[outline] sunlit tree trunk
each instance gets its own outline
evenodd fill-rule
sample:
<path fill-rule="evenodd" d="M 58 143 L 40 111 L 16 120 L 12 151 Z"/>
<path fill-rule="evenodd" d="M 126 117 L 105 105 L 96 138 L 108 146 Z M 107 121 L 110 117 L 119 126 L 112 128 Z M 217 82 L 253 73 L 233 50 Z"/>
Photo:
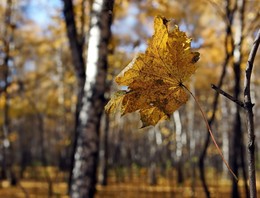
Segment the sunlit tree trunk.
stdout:
<path fill-rule="evenodd" d="M 96 181 L 96 174 L 98 161 L 99 133 L 100 121 L 105 101 L 104 95 L 106 83 L 107 60 L 108 48 L 108 43 L 110 36 L 110 27 L 112 20 L 112 10 L 114 1 L 104 0 L 94 0 L 91 15 L 90 23 L 86 69 L 86 81 L 84 87 L 84 92 L 82 100 L 82 107 L 79 112 L 77 131 L 77 141 L 74 159 L 75 160 L 73 170 L 71 189 L 71 197 L 76 198 L 86 198 L 94 197 Z"/>
<path fill-rule="evenodd" d="M 229 159 L 229 146 L 230 142 L 229 141 L 230 137 L 229 132 L 230 128 L 228 124 L 229 119 L 229 115 L 227 103 L 226 99 L 224 98 L 225 99 L 221 100 L 221 112 L 223 116 L 222 117 L 223 121 L 222 126 L 222 146 L 223 154 L 225 159 Z M 222 163 L 223 169 L 223 174 L 226 179 L 228 175 L 228 169 L 226 169 L 226 167 L 224 163 Z"/>
<path fill-rule="evenodd" d="M 173 114 L 174 121 L 175 125 L 176 137 L 176 150 L 177 168 L 177 173 L 178 175 L 177 180 L 178 184 L 179 184 L 183 183 L 184 177 L 183 179 L 182 158 L 183 140 L 182 128 L 182 124 L 181 121 L 179 111 L 175 111 Z"/>
<path fill-rule="evenodd" d="M 189 100 L 187 104 L 188 125 L 187 130 L 187 142 L 189 155 L 190 161 L 191 172 L 192 180 L 192 198 L 195 194 L 196 182 L 196 166 L 195 155 L 196 148 L 195 150 L 196 142 L 196 135 L 195 137 L 196 132 L 194 131 L 195 115 L 195 101 L 193 100 Z M 193 78 L 190 84 L 190 89 L 193 94 L 196 95 L 195 92 L 195 88 L 194 84 L 195 84 L 194 78 Z"/>
<path fill-rule="evenodd" d="M 155 128 L 151 128 L 148 133 L 150 145 L 149 156 L 149 184 L 152 185 L 156 185 L 157 183 L 156 166 L 157 168 L 156 161 L 157 146 L 156 135 L 156 130 Z"/>
<path fill-rule="evenodd" d="M 246 112 L 247 124 L 248 142 L 247 146 L 248 152 L 248 164 L 249 184 L 250 198 L 255 198 L 257 197 L 256 176 L 255 158 L 257 156 L 255 152 L 255 130 L 254 119 L 253 106 L 251 99 L 251 90 L 250 86 L 255 57 L 260 44 L 260 29 L 258 29 L 258 32 L 253 43 L 253 45 L 250 51 L 245 72 L 244 89 L 244 101 Z M 252 94 L 252 97 L 254 97 L 254 94 Z"/>

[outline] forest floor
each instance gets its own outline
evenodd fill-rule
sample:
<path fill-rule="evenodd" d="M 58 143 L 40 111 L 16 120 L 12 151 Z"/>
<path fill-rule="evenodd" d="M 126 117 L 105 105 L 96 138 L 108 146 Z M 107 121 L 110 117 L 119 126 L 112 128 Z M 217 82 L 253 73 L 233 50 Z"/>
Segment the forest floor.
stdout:
<path fill-rule="evenodd" d="M 193 191 L 192 188 L 188 186 L 182 186 L 176 187 L 156 185 L 158 186 L 138 185 L 126 183 L 122 184 L 112 184 L 105 187 L 98 185 L 97 190 L 96 198 L 173 198 L 185 198 L 196 197 L 201 198 L 205 197 L 203 189 L 201 186 L 196 186 Z M 67 187 L 65 182 L 53 184 L 53 189 L 52 196 L 47 195 L 49 191 L 47 182 L 31 181 L 22 181 L 21 184 L 24 189 L 21 188 L 21 186 L 13 187 L 10 186 L 7 181 L 2 182 L 2 187 L 0 190 L 0 197 L 3 198 L 46 198 L 50 197 L 55 198 L 70 198 L 66 195 Z M 225 198 L 230 196 L 231 185 L 221 185 L 219 186 L 210 186 L 211 198 Z M 240 186 L 241 197 L 245 197 L 243 192 L 243 188 Z M 258 194 L 260 196 L 260 190 Z"/>
<path fill-rule="evenodd" d="M 176 176 L 174 173 L 171 177 L 175 179 L 166 179 L 170 177 L 158 177 L 156 185 L 150 186 L 147 177 L 147 172 L 146 172 L 139 175 L 123 176 L 116 177 L 114 173 L 109 174 L 108 185 L 106 186 L 97 185 L 97 193 L 95 198 L 173 198 L 187 198 L 194 197 L 201 198 L 205 197 L 201 182 L 197 177 L 195 180 L 189 180 L 185 181 L 181 184 L 176 184 Z M 52 179 L 48 180 L 42 178 L 21 180 L 18 185 L 14 187 L 10 186 L 9 181 L 2 181 L 0 188 L 0 198 L 46 198 L 50 197 L 55 198 L 70 198 L 67 194 L 67 185 L 64 181 L 64 175 L 61 177 L 49 177 Z M 213 175 L 209 174 L 207 179 L 212 198 L 222 198 L 231 197 L 231 180 L 218 176 L 214 178 Z M 245 197 L 243 181 L 240 180 L 238 184 L 241 197 Z M 258 196 L 260 196 L 260 182 L 257 181 Z"/>

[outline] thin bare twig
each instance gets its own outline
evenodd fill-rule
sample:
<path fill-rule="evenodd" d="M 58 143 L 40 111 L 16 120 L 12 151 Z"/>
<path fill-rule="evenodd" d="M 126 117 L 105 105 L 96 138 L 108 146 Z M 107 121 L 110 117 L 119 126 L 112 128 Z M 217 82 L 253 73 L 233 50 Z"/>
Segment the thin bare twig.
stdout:
<path fill-rule="evenodd" d="M 243 108 L 245 108 L 245 107 L 244 103 L 239 100 L 236 98 L 235 98 L 218 87 L 213 84 L 210 86 L 220 94 L 224 96 L 235 103 Z"/>
<path fill-rule="evenodd" d="M 251 101 L 250 88 L 252 69 L 253 71 L 253 65 L 257 50 L 259 46 L 260 42 L 260 29 L 259 29 L 248 58 L 247 65 L 245 73 L 246 73 L 244 84 L 244 104 L 246 112 L 247 117 L 248 143 L 248 162 L 249 182 L 249 188 L 250 198 L 256 198 L 257 196 L 256 184 L 255 163 L 255 135 L 254 130 L 253 109 L 253 105 Z"/>

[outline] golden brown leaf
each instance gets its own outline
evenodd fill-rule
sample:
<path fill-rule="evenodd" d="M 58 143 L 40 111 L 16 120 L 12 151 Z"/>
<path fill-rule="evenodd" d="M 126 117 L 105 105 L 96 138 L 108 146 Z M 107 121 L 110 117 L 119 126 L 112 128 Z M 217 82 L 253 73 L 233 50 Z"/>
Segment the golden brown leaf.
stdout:
<path fill-rule="evenodd" d="M 115 93 L 114 94 L 110 100 L 105 107 L 105 111 L 108 112 L 115 112 L 118 106 L 120 106 L 122 102 L 123 96 L 124 96 L 126 92 L 124 91 L 119 91 Z"/>
<path fill-rule="evenodd" d="M 148 44 L 148 47 L 144 54 L 140 54 L 133 59 L 129 64 L 115 79 L 118 85 L 128 87 L 127 91 L 120 95 L 120 105 L 119 105 L 117 96 L 115 99 L 112 98 L 106 107 L 107 112 L 111 112 L 115 111 L 115 106 L 121 107 L 121 114 L 130 113 L 139 110 L 142 122 L 144 126 L 155 125 L 161 120 L 164 120 L 169 118 L 171 114 L 187 101 L 189 96 L 183 86 L 183 82 L 187 81 L 197 68 L 194 63 L 198 62 L 199 56 L 199 52 L 191 52 L 190 45 L 191 39 L 187 37 L 185 33 L 180 31 L 178 27 L 168 28 L 169 21 L 162 17 L 159 16 L 154 19 L 154 26 L 155 32 Z"/>

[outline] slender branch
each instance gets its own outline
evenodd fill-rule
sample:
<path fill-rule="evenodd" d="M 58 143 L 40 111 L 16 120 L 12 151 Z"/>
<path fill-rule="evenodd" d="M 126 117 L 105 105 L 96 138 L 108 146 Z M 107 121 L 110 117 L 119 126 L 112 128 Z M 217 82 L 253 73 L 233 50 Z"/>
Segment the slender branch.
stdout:
<path fill-rule="evenodd" d="M 209 133 L 210 133 L 211 138 L 218 152 L 226 166 L 236 181 L 238 181 L 238 178 L 237 177 L 230 167 L 228 163 L 225 159 L 223 154 L 216 141 L 210 126 L 209 125 L 209 124 L 206 117 L 204 112 L 201 107 L 201 106 L 196 98 L 193 94 L 186 86 L 182 85 L 182 87 L 186 89 L 190 94 L 193 98 L 198 106 L 202 116 L 204 120 Z"/>
<path fill-rule="evenodd" d="M 233 23 L 233 17 L 230 17 L 230 13 L 231 11 L 229 7 L 230 2 L 227 0 L 225 16 L 224 15 L 224 19 L 226 26 L 226 31 L 224 43 L 225 54 L 225 58 L 223 63 L 222 66 L 222 71 L 220 76 L 219 81 L 217 86 L 220 88 L 222 87 L 226 73 L 226 69 L 232 55 L 234 47 L 233 43 L 232 29 L 231 27 Z M 208 147 L 210 142 L 210 133 L 207 133 L 207 135 L 204 144 L 203 149 L 199 157 L 199 162 L 200 178 L 202 182 L 202 185 L 204 189 L 207 198 L 211 197 L 210 196 L 210 192 L 207 185 L 205 177 L 205 173 L 204 162 L 207 152 Z M 214 99 L 212 105 L 212 114 L 208 121 L 210 127 L 214 122 L 215 120 L 215 116 L 217 111 L 219 94 L 215 91 Z M 230 48 L 229 46 L 231 46 L 231 50 Z"/>
<path fill-rule="evenodd" d="M 239 100 L 236 98 L 235 98 L 218 87 L 213 84 L 210 86 L 219 93 L 235 103 L 243 108 L 245 108 L 245 107 L 244 103 Z"/>
<path fill-rule="evenodd" d="M 253 44 L 253 46 L 250 52 L 249 57 L 247 62 L 246 73 L 244 84 L 244 103 L 246 111 L 248 136 L 248 166 L 249 176 L 250 198 L 256 198 L 257 196 L 256 183 L 255 162 L 255 138 L 253 112 L 253 105 L 251 101 L 250 88 L 252 69 L 253 71 L 253 65 L 257 50 L 259 46 L 260 42 L 260 29 L 259 29 L 255 40 Z"/>
<path fill-rule="evenodd" d="M 250 87 L 251 74 L 253 69 L 253 65 L 257 50 L 259 46 L 260 40 L 260 28 L 259 30 L 250 53 L 249 56 L 246 69 L 246 73 L 244 94 L 245 98 L 245 103 L 251 102 Z"/>

